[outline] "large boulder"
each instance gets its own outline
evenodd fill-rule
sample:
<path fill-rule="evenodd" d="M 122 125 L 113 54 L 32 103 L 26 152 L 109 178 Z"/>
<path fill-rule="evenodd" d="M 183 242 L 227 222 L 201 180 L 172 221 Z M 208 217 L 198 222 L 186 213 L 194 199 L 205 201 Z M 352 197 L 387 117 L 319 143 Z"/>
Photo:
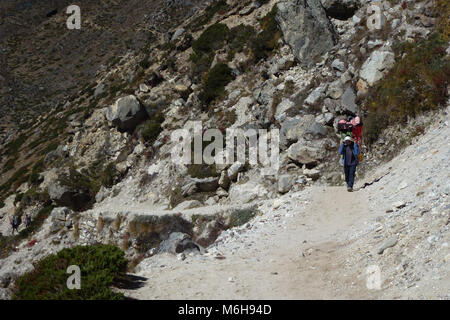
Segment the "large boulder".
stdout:
<path fill-rule="evenodd" d="M 289 192 L 292 187 L 295 181 L 295 177 L 287 174 L 285 175 L 283 175 L 279 176 L 278 181 L 278 192 L 283 194 Z"/>
<path fill-rule="evenodd" d="M 321 0 L 321 3 L 324 8 L 327 15 L 329 17 L 341 20 L 346 20 L 352 17 L 360 5 L 360 1 L 356 0 Z"/>
<path fill-rule="evenodd" d="M 54 208 L 51 213 L 51 219 L 52 225 L 51 223 L 50 231 L 51 233 L 55 233 L 65 227 L 70 220 L 69 217 L 72 213 L 72 212 L 69 208 L 65 207 L 61 207 L 57 208 Z"/>
<path fill-rule="evenodd" d="M 341 104 L 340 111 L 343 113 L 349 113 L 353 115 L 357 113 L 357 106 L 355 102 L 356 96 L 352 88 L 351 87 L 347 87 L 345 91 L 341 97 Z"/>
<path fill-rule="evenodd" d="M 166 252 L 176 254 L 181 253 L 187 250 L 200 250 L 200 247 L 193 241 L 189 235 L 181 232 L 172 232 L 166 240 L 162 241 L 158 248 L 157 252 Z"/>
<path fill-rule="evenodd" d="M 58 205 L 62 207 L 68 207 L 72 209 L 77 211 L 83 209 L 90 202 L 91 198 L 88 190 L 79 189 L 61 184 L 57 182 L 49 184 L 48 191 L 51 201 L 52 200 Z"/>
<path fill-rule="evenodd" d="M 372 52 L 371 56 L 365 61 L 361 68 L 360 73 L 360 77 L 367 82 L 368 86 L 373 86 L 375 82 L 383 78 L 384 74 L 394 66 L 395 62 L 395 57 L 393 53 L 389 51 L 377 50 Z"/>
<path fill-rule="evenodd" d="M 323 151 L 320 149 L 307 146 L 302 142 L 297 142 L 289 147 L 287 151 L 288 157 L 295 162 L 299 163 L 303 165 L 312 166 L 317 165 L 324 157 Z"/>
<path fill-rule="evenodd" d="M 248 181 L 250 182 L 239 184 L 240 183 L 234 184 L 230 187 L 229 195 L 230 203 L 234 204 L 241 203 L 248 203 L 254 200 L 259 198 L 263 198 L 267 197 L 267 189 L 260 184 L 256 183 L 253 181 Z"/>
<path fill-rule="evenodd" d="M 283 146 L 287 146 L 291 144 L 296 142 L 303 137 L 305 133 L 314 121 L 314 115 L 305 115 L 301 117 L 292 118 L 288 118 L 281 123 L 280 136 L 280 141 Z"/>
<path fill-rule="evenodd" d="M 282 31 L 284 40 L 291 48 L 295 57 L 302 65 L 310 67 L 321 57 L 335 45 L 337 37 L 332 25 L 325 13 L 325 11 L 319 0 L 291 0 L 287 1 L 282 1 L 277 4 L 277 12 L 276 19 Z"/>
<path fill-rule="evenodd" d="M 139 124 L 148 117 L 148 116 L 145 110 L 134 95 L 130 95 L 125 97 L 120 98 L 111 106 L 106 109 L 106 116 L 107 120 L 111 122 L 115 126 L 124 131 L 132 130 Z"/>

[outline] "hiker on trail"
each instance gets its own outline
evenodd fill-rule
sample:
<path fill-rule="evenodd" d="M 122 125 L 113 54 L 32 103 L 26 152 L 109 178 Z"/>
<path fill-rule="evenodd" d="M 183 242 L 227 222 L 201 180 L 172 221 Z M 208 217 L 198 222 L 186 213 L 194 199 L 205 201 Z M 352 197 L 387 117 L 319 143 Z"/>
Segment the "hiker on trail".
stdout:
<path fill-rule="evenodd" d="M 342 162 L 344 166 L 345 179 L 347 184 L 347 190 L 352 193 L 353 190 L 354 180 L 356 171 L 356 167 L 359 163 L 358 156 L 360 153 L 360 149 L 357 143 L 355 143 L 351 137 L 347 136 L 344 140 L 340 146 L 339 150 L 339 154 L 342 155 Z"/>
<path fill-rule="evenodd" d="M 14 236 L 14 231 L 20 232 L 18 230 L 18 229 L 21 223 L 21 220 L 19 215 L 14 215 L 12 219 L 11 220 L 12 229 L 12 233 Z"/>
<path fill-rule="evenodd" d="M 28 228 L 31 224 L 31 216 L 28 214 L 26 214 L 25 221 L 25 226 Z"/>

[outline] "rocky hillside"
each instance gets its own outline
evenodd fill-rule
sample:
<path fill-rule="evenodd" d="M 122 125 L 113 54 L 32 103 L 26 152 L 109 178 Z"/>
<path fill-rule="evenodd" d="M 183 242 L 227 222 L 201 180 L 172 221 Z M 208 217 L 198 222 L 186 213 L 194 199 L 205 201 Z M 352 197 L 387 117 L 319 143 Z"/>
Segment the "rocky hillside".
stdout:
<path fill-rule="evenodd" d="M 146 259 L 162 253 L 210 247 L 224 231 L 244 225 L 255 217 L 266 214 L 259 204 L 292 195 L 315 186 L 341 186 L 343 181 L 337 150 L 340 142 L 336 127 L 341 118 L 358 114 L 364 120 L 363 161 L 358 170 L 358 179 L 371 174 L 384 162 L 393 158 L 423 135 L 434 122 L 444 117 L 439 111 L 448 105 L 449 55 L 449 4 L 440 0 L 408 1 L 379 1 L 376 5 L 382 15 L 373 14 L 372 2 L 363 0 L 213 1 L 118 1 L 80 2 L 83 25 L 81 30 L 64 29 L 68 1 L 54 1 L 52 7 L 40 6 L 30 1 L 6 1 L 0 5 L 2 42 L 0 53 L 1 73 L 0 174 L 0 276 L 4 298 L 10 295 L 17 277 L 33 269 L 33 263 L 66 247 L 104 243 L 117 245 L 125 252 L 131 272 Z M 180 165 L 172 160 L 175 143 L 170 137 L 176 129 L 187 129 L 195 135 L 196 121 L 201 121 L 203 129 L 212 128 L 225 132 L 227 128 L 279 130 L 279 171 L 273 175 L 261 175 L 262 166 L 238 161 L 228 164 L 200 164 Z M 28 229 L 21 225 L 18 235 L 11 236 L 9 220 L 14 215 L 33 217 Z"/>

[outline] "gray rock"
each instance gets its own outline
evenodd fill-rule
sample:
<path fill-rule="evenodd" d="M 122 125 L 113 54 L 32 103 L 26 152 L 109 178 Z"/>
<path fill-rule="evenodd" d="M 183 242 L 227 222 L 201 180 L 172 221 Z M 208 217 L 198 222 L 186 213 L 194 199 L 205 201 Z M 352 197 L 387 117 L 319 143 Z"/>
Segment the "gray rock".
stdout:
<path fill-rule="evenodd" d="M 200 251 L 200 246 L 193 241 L 189 235 L 184 233 L 178 232 L 172 232 L 167 239 L 162 242 L 159 246 L 157 250 L 158 253 L 166 252 L 174 254 L 178 254 L 183 252 L 187 250 L 195 250 Z"/>
<path fill-rule="evenodd" d="M 216 195 L 220 197 L 218 198 L 228 197 L 228 192 L 222 188 L 221 187 L 216 191 Z"/>
<path fill-rule="evenodd" d="M 177 41 L 185 32 L 185 29 L 183 28 L 178 28 L 174 33 L 171 38 L 171 42 Z"/>
<path fill-rule="evenodd" d="M 190 182 L 186 184 L 181 188 L 181 189 L 183 197 L 187 197 L 194 194 L 198 191 L 198 189 L 195 182 Z"/>
<path fill-rule="evenodd" d="M 68 214 L 69 216 L 72 212 L 69 208 L 65 207 L 57 207 L 59 208 L 54 208 L 51 213 L 52 220 L 57 221 L 55 220 L 62 221 L 66 221 Z"/>
<path fill-rule="evenodd" d="M 183 202 L 178 205 L 177 206 L 174 210 L 180 210 L 180 211 L 194 208 L 202 206 L 202 204 L 200 201 L 196 200 L 189 200 Z"/>
<path fill-rule="evenodd" d="M 327 92 L 327 96 L 333 99 L 339 99 L 342 95 L 344 92 L 343 85 L 341 81 L 340 80 L 336 80 L 329 85 Z"/>
<path fill-rule="evenodd" d="M 326 87 L 323 85 L 321 85 L 313 90 L 305 100 L 305 103 L 309 105 L 315 105 L 318 101 L 324 97 L 324 95 Z"/>
<path fill-rule="evenodd" d="M 280 143 L 284 146 L 288 146 L 289 143 L 295 143 L 304 136 L 306 130 L 310 127 L 312 122 L 314 122 L 314 115 L 306 115 L 300 118 L 288 118 L 281 123 L 280 134 Z"/>
<path fill-rule="evenodd" d="M 143 83 L 141 85 L 140 83 L 139 89 L 141 92 L 146 93 L 150 90 L 149 89 L 147 85 Z"/>
<path fill-rule="evenodd" d="M 62 207 L 68 207 L 74 210 L 80 210 L 91 200 L 91 196 L 89 195 L 88 190 L 77 189 L 54 182 L 48 185 L 48 192 L 51 200 L 52 200 L 58 205 Z"/>
<path fill-rule="evenodd" d="M 135 96 L 131 95 L 124 97 L 120 98 L 111 106 L 106 109 L 106 119 L 121 130 L 132 130 L 140 123 L 148 117 L 148 116 L 145 110 L 141 105 Z"/>
<path fill-rule="evenodd" d="M 293 176 L 289 175 L 280 175 L 278 179 L 278 192 L 283 194 L 284 193 L 289 192 L 292 187 L 295 180 L 295 179 Z"/>
<path fill-rule="evenodd" d="M 360 70 L 360 77 L 365 80 L 372 87 L 374 83 L 383 78 L 385 72 L 389 70 L 394 66 L 395 62 L 395 57 L 393 53 L 389 51 L 377 50 L 373 51 L 369 58 L 365 61 Z"/>
<path fill-rule="evenodd" d="M 351 87 L 347 87 L 341 98 L 341 112 L 355 114 L 357 113 L 357 106 L 355 102 L 356 96 L 352 88 Z"/>
<path fill-rule="evenodd" d="M 97 203 L 99 203 L 109 196 L 110 194 L 110 190 L 107 189 L 103 186 L 102 185 L 99 191 L 96 195 L 95 198 Z"/>
<path fill-rule="evenodd" d="M 323 159 L 323 155 L 321 150 L 314 148 L 306 146 L 301 142 L 297 142 L 289 147 L 288 151 L 287 149 L 288 156 L 290 159 L 301 164 L 312 165 L 316 165 L 319 161 Z"/>
<path fill-rule="evenodd" d="M 271 82 L 267 81 L 266 80 L 263 84 L 257 87 L 253 90 L 253 96 L 254 98 L 259 104 L 264 105 L 270 105 L 272 104 L 273 96 L 275 92 L 275 88 Z"/>
<path fill-rule="evenodd" d="M 398 240 L 397 236 L 393 236 L 387 240 L 378 248 L 377 252 L 378 254 L 382 254 L 386 249 L 394 246 L 397 244 Z"/>
<path fill-rule="evenodd" d="M 204 178 L 200 179 L 196 178 L 192 178 L 192 182 L 194 182 L 197 190 L 200 192 L 212 192 L 216 191 L 219 186 L 219 177 L 207 177 L 209 178 Z"/>
<path fill-rule="evenodd" d="M 240 162 L 236 162 L 228 168 L 227 173 L 228 176 L 230 180 L 235 180 L 237 177 L 238 173 L 244 169 L 245 164 Z"/>
<path fill-rule="evenodd" d="M 339 70 L 339 71 L 344 72 L 345 68 L 345 66 L 344 62 L 343 62 L 339 59 L 335 59 L 332 63 L 331 67 L 334 69 Z"/>
<path fill-rule="evenodd" d="M 307 129 L 306 129 L 304 134 L 306 138 L 312 138 L 312 139 L 324 137 L 327 135 L 327 130 L 325 126 L 319 123 L 314 121 L 314 123 L 313 121 Z"/>
<path fill-rule="evenodd" d="M 279 105 L 278 103 L 275 114 L 275 118 L 277 121 L 281 121 L 285 119 L 286 117 L 286 111 L 287 111 L 295 106 L 294 102 L 293 102 L 288 99 L 283 99 Z"/>
<path fill-rule="evenodd" d="M 96 88 L 94 92 L 94 97 L 96 97 L 103 94 L 105 91 L 105 85 L 102 83 L 100 83 Z"/>
<path fill-rule="evenodd" d="M 277 12 L 276 19 L 282 31 L 284 40 L 291 48 L 295 57 L 302 65 L 310 67 L 324 54 L 330 50 L 336 44 L 336 35 L 332 25 L 328 19 L 322 6 L 319 0 L 292 0 L 290 1 L 282 1 L 277 4 Z"/>
<path fill-rule="evenodd" d="M 304 172 L 303 173 L 306 177 L 310 178 L 315 181 L 316 180 L 320 177 L 320 171 L 316 169 L 306 169 L 302 171 Z"/>

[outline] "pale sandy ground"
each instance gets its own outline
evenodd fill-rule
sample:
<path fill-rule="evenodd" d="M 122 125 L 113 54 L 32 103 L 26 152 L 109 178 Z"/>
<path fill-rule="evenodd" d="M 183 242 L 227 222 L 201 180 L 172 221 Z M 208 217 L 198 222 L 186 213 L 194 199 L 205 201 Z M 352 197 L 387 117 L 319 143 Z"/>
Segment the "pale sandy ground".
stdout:
<path fill-rule="evenodd" d="M 343 273 L 337 256 L 339 248 L 346 243 L 347 233 L 363 221 L 368 212 L 364 192 L 348 193 L 344 187 L 315 187 L 306 191 L 294 194 L 292 198 L 288 197 L 276 212 L 256 218 L 251 224 L 251 230 L 245 230 L 239 239 L 235 238 L 219 248 L 225 259 L 216 259 L 213 255 L 199 256 L 188 256 L 183 262 L 170 255 L 155 256 L 147 260 L 153 260 L 139 275 L 149 277 L 145 287 L 130 291 L 126 294 L 138 299 L 337 299 L 353 299 L 376 298 L 378 293 L 367 289 L 365 278 L 353 278 Z M 305 200 L 311 196 L 313 201 L 305 205 Z M 347 210 L 348 206 L 353 207 L 352 211 Z"/>

